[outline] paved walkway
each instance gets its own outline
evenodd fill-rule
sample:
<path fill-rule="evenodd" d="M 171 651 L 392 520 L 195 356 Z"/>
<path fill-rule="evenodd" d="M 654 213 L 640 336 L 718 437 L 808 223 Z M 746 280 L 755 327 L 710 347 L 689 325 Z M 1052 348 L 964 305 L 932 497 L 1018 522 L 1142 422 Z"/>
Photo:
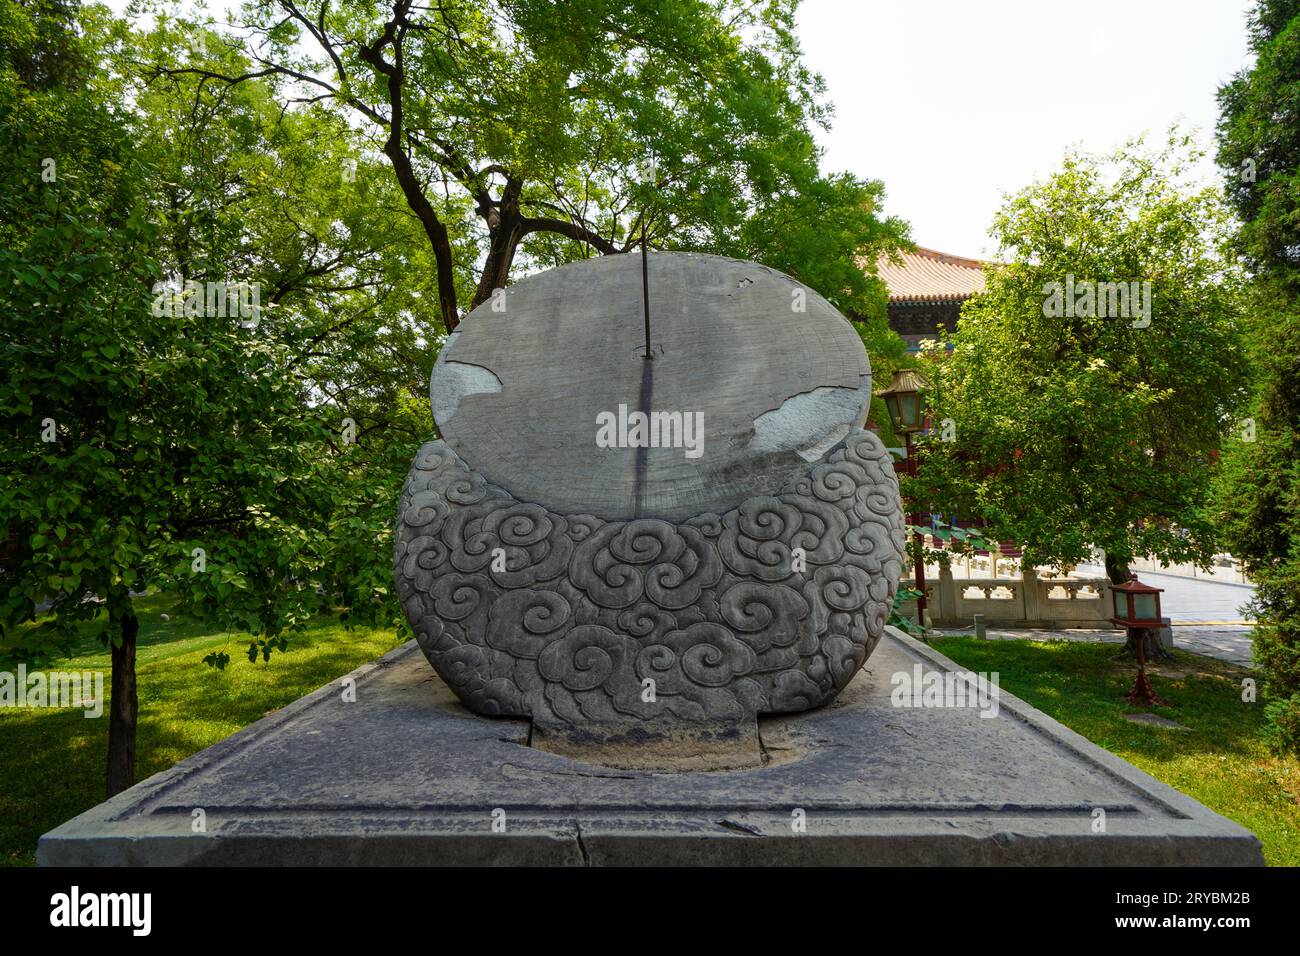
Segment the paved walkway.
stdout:
<path fill-rule="evenodd" d="M 1249 622 L 1241 609 L 1254 595 L 1254 586 L 1145 571 L 1140 571 L 1138 575 L 1140 581 L 1164 589 L 1161 599 L 1163 613 L 1175 624 L 1194 624 L 1217 627 L 1233 624 L 1243 624 Z M 1104 568 L 1096 565 L 1080 565 L 1078 573 L 1082 575 L 1104 575 Z"/>
<path fill-rule="evenodd" d="M 1251 666 L 1250 626 L 1204 626 L 1179 624 L 1175 619 L 1173 629 L 1174 647 L 1246 667 Z M 1069 640 L 1096 643 L 1124 643 L 1125 633 L 1117 629 L 990 629 L 986 630 L 986 638 L 1002 640 Z M 930 631 L 933 636 L 973 636 L 973 627 L 961 628 L 944 627 Z"/>

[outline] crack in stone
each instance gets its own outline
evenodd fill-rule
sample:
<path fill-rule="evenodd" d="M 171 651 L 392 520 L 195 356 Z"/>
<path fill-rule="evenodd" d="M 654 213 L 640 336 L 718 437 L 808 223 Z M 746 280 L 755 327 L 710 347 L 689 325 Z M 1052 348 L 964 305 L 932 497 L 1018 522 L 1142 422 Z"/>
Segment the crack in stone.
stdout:
<path fill-rule="evenodd" d="M 539 774 L 604 779 L 640 779 L 642 775 L 633 773 L 622 774 L 618 773 L 608 773 L 526 767 L 506 763 L 502 765 L 502 772 L 509 770 L 517 773 L 532 774 Z"/>
<path fill-rule="evenodd" d="M 763 836 L 762 831 L 755 827 L 728 819 L 724 819 L 716 822 L 718 826 L 744 835 L 753 836 Z"/>
<path fill-rule="evenodd" d="M 584 841 L 580 822 L 575 819 L 576 840 L 578 849 L 582 859 L 584 867 L 592 867 L 590 855 Z"/>

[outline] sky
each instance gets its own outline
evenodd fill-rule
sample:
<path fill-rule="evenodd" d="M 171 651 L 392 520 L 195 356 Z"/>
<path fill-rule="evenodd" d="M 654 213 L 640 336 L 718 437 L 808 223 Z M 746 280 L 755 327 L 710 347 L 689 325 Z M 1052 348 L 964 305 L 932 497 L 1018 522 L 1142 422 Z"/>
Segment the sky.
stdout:
<path fill-rule="evenodd" d="M 825 78 L 835 114 L 831 131 L 820 136 L 826 168 L 884 181 L 887 213 L 909 221 L 916 244 L 961 256 L 991 258 L 996 251 L 986 232 L 1004 195 L 1052 172 L 1070 145 L 1103 153 L 1146 131 L 1157 144 L 1172 122 L 1200 130 L 1198 139 L 1211 153 L 1198 171 L 1207 179 L 1218 175 L 1212 161 L 1217 87 L 1250 62 L 1245 26 L 1250 0 L 988 0 L 806 0 L 797 17 L 806 64 Z"/>

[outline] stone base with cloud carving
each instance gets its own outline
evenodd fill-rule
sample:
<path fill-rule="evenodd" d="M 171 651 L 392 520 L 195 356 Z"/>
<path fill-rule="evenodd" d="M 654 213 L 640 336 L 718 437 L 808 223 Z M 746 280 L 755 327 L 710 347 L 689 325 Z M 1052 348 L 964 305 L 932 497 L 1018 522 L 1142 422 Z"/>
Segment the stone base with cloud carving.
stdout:
<path fill-rule="evenodd" d="M 536 727 L 594 738 L 695 728 L 726 735 L 728 728 L 749 728 L 758 714 L 796 712 L 823 705 L 845 686 L 872 652 L 887 621 L 902 567 L 903 531 L 896 478 L 889 455 L 873 433 L 854 429 L 841 444 L 774 495 L 749 498 L 723 515 L 708 513 L 675 523 L 655 518 L 610 521 L 588 515 L 562 515 L 517 499 L 478 474 L 441 441 L 422 446 L 403 489 L 395 552 L 397 588 L 421 650 L 466 706 L 480 714 L 531 717 Z"/>

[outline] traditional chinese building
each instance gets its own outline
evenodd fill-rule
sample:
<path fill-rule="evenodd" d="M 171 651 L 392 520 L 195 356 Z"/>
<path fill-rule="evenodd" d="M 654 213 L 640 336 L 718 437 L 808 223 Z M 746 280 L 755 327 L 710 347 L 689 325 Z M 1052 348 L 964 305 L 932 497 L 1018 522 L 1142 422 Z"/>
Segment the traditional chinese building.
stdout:
<path fill-rule="evenodd" d="M 883 255 L 878 262 L 878 271 L 889 292 L 888 315 L 889 324 L 908 344 L 909 350 L 917 350 L 920 340 L 937 338 L 940 325 L 946 327 L 950 333 L 955 330 L 962 303 L 972 295 L 985 289 L 984 265 L 981 261 L 948 254 L 918 246 L 914 251 L 901 253 L 901 265 Z"/>

